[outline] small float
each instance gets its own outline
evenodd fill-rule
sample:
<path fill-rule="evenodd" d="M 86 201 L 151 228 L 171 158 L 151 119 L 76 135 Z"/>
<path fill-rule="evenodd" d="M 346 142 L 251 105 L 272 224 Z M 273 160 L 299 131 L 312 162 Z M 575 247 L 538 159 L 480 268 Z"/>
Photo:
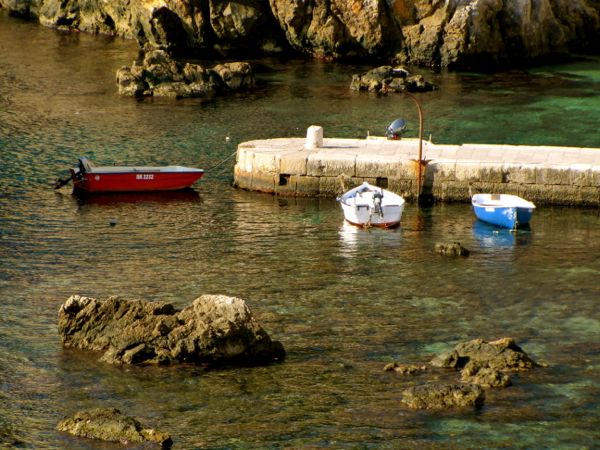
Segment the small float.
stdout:
<path fill-rule="evenodd" d="M 188 188 L 203 176 L 205 170 L 201 169 L 178 166 L 161 166 L 157 167 L 147 166 L 96 166 L 86 158 L 80 158 L 77 167 L 70 169 L 70 178 L 57 180 L 54 187 L 57 189 L 65 185 L 72 180 L 75 190 L 90 193 L 132 192 L 169 191 L 179 190 Z"/>
<path fill-rule="evenodd" d="M 535 207 L 533 203 L 515 195 L 505 194 L 476 194 L 472 196 L 472 205 L 475 216 L 480 220 L 504 228 L 515 229 L 528 226 L 533 214 Z"/>
<path fill-rule="evenodd" d="M 346 221 L 356 226 L 390 228 L 398 226 L 400 222 L 405 203 L 404 198 L 392 192 L 365 182 L 363 184 L 346 192 L 337 198 L 342 208 Z"/>

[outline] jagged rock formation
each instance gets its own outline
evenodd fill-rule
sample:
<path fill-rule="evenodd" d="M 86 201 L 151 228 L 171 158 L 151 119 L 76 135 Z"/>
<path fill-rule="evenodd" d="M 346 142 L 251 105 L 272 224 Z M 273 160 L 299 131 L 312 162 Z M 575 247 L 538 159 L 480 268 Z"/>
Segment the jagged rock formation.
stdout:
<path fill-rule="evenodd" d="M 118 364 L 132 364 L 217 363 L 238 362 L 251 364 L 281 360 L 285 353 L 282 344 L 273 340 L 255 320 L 243 299 L 218 295 L 203 295 L 196 299 L 192 304 L 181 311 L 176 310 L 171 304 L 162 302 L 147 302 L 140 300 L 127 300 L 112 296 L 103 301 L 73 294 L 59 309 L 58 328 L 64 346 L 102 352 L 101 361 Z"/>
<path fill-rule="evenodd" d="M 600 36 L 600 0 L 296 0 L 0 0 L 0 6 L 19 16 L 36 18 L 44 25 L 126 36 L 173 52 L 204 56 L 218 54 L 233 57 L 279 53 L 291 48 L 301 53 L 324 59 L 376 58 L 410 64 L 456 67 L 512 63 L 550 54 L 594 49 Z"/>
<path fill-rule="evenodd" d="M 251 66 L 245 62 L 236 62 L 220 64 L 208 69 L 196 64 L 187 63 L 183 64 L 172 59 L 166 51 L 162 50 L 141 51 L 131 67 L 123 66 L 117 72 L 116 76 L 120 95 L 139 97 L 146 96 L 160 96 L 180 98 L 191 97 L 198 97 L 232 91 L 238 91 L 248 89 L 254 85 L 254 78 Z"/>
<path fill-rule="evenodd" d="M 149 428 L 143 428 L 142 424 L 134 418 L 123 415 L 118 409 L 112 408 L 98 408 L 90 410 L 78 412 L 71 417 L 60 421 L 57 426 L 57 430 L 81 437 L 125 444 L 139 444 L 147 442 L 154 443 L 163 448 L 171 448 L 172 444 L 172 440 L 169 434 Z"/>

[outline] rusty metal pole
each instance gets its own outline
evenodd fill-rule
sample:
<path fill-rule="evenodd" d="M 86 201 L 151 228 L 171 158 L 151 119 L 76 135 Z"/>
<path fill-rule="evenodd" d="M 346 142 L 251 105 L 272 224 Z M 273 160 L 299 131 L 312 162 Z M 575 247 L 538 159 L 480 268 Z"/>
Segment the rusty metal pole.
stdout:
<path fill-rule="evenodd" d="M 422 147 L 423 135 L 424 121 L 423 112 L 420 104 L 417 98 L 412 94 L 406 90 L 406 88 L 393 87 L 384 85 L 381 91 L 385 94 L 390 88 L 397 92 L 401 92 L 401 93 L 406 95 L 413 100 L 417 108 L 419 116 L 419 137 L 418 158 L 417 162 L 418 166 L 417 193 L 417 203 L 420 203 L 421 198 L 422 172 L 422 166 L 423 162 L 422 153 Z"/>
<path fill-rule="evenodd" d="M 406 95 L 412 99 L 417 107 L 419 116 L 419 136 L 418 159 L 417 163 L 418 167 L 417 202 L 419 202 L 421 197 L 422 173 L 422 150 L 423 130 L 424 120 L 423 116 L 423 112 L 420 104 L 416 97 L 412 94 L 405 90 L 402 90 L 402 93 Z"/>

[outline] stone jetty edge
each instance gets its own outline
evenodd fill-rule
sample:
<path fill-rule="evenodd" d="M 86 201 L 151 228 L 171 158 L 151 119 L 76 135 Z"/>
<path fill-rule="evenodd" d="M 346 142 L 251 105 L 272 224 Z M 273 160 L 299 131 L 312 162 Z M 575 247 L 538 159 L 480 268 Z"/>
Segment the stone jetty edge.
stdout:
<path fill-rule="evenodd" d="M 472 193 L 484 192 L 520 195 L 537 204 L 600 207 L 600 149 L 594 148 L 512 145 L 476 144 L 448 145 L 422 141 L 422 177 L 421 194 L 429 196 L 435 202 L 469 202 Z M 234 172 L 234 187 L 283 196 L 312 197 L 336 197 L 344 191 L 365 181 L 393 191 L 411 201 L 417 200 L 419 139 L 388 140 L 382 137 L 369 137 L 365 139 L 324 138 L 318 147 L 304 138 L 283 138 L 248 141 L 239 144 Z"/>

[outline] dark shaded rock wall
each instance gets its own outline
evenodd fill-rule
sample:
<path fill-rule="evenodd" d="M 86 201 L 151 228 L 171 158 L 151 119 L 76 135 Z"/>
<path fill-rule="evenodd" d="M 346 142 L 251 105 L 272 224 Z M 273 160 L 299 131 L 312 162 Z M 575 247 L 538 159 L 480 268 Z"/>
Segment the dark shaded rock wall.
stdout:
<path fill-rule="evenodd" d="M 430 66 L 441 66 L 458 68 L 494 64 L 510 64 L 534 58 L 562 53 L 595 50 L 600 34 L 600 0 L 234 0 L 0 0 L 0 6 L 18 16 L 37 19 L 46 26 L 120 35 L 176 53 L 204 57 L 249 57 L 290 51 L 324 59 L 375 59 Z"/>

